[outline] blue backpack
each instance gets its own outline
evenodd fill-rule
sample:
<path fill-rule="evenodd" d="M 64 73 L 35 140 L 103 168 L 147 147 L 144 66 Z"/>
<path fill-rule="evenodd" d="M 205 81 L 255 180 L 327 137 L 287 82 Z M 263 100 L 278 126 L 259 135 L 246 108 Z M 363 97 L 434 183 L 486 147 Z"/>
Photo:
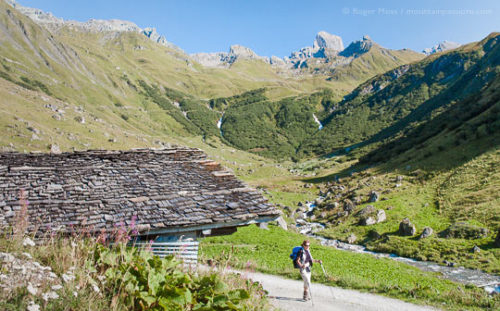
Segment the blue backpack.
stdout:
<path fill-rule="evenodd" d="M 298 258 L 299 252 L 301 252 L 303 250 L 302 246 L 297 246 L 292 249 L 292 252 L 289 257 L 292 259 L 294 267 L 298 269 L 299 268 L 296 262 L 297 256 Z"/>

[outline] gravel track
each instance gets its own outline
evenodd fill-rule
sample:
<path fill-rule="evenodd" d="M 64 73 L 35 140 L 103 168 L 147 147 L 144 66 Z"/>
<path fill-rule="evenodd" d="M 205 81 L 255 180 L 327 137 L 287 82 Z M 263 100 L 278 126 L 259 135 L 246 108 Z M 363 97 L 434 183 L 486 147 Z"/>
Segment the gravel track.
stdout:
<path fill-rule="evenodd" d="M 303 283 L 302 281 L 286 279 L 281 277 L 258 273 L 240 272 L 243 276 L 259 282 L 263 285 L 264 289 L 268 291 L 272 304 L 280 310 L 293 311 L 325 311 L 329 310 L 350 311 L 434 311 L 439 310 L 429 307 L 416 305 L 398 300 L 378 295 L 349 290 L 312 283 L 312 295 L 314 304 L 310 301 L 304 302 L 302 299 Z"/>

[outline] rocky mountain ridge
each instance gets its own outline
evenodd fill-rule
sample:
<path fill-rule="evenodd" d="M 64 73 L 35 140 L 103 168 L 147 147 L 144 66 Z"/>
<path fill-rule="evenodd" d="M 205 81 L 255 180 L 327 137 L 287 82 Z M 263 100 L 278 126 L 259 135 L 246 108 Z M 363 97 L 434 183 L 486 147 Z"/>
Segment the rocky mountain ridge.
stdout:
<path fill-rule="evenodd" d="M 457 48 L 461 46 L 461 44 L 454 42 L 445 40 L 445 41 L 440 42 L 432 47 L 431 48 L 427 48 L 422 51 L 423 54 L 430 55 L 436 53 L 445 51 Z"/>
<path fill-rule="evenodd" d="M 69 27 L 73 29 L 90 32 L 133 32 L 140 33 L 151 39 L 153 41 L 164 46 L 181 50 L 180 48 L 171 43 L 166 40 L 165 36 L 158 34 L 155 28 L 151 27 L 147 27 L 143 29 L 138 26 L 133 22 L 116 19 L 107 20 L 91 19 L 85 22 L 74 21 L 56 17 L 51 13 L 35 8 L 25 7 L 19 4 L 14 0 L 7 0 L 5 1 L 17 10 L 31 19 L 36 23 L 43 26 L 52 31 L 57 31 L 63 27 Z"/>
<path fill-rule="evenodd" d="M 291 53 L 290 56 L 282 58 L 275 56 L 267 57 L 258 55 L 250 48 L 239 45 L 232 45 L 227 53 L 223 52 L 207 53 L 195 53 L 190 55 L 192 59 L 207 67 L 220 67 L 225 68 L 229 67 L 238 60 L 259 60 L 281 69 L 302 69 L 309 68 L 314 69 L 318 72 L 323 72 L 326 70 L 317 70 L 324 66 L 328 71 L 340 66 L 347 65 L 356 58 L 370 51 L 375 46 L 387 52 L 387 55 L 391 50 L 382 48 L 377 44 L 366 34 L 361 40 L 352 42 L 347 48 L 345 48 L 341 37 L 324 31 L 319 31 L 316 36 L 312 46 L 307 46 L 297 51 Z"/>
<path fill-rule="evenodd" d="M 177 46 L 166 40 L 165 36 L 159 34 L 155 28 L 149 27 L 142 29 L 133 22 L 115 19 L 109 20 L 91 19 L 85 22 L 66 20 L 57 17 L 40 9 L 25 7 L 19 4 L 14 0 L 5 0 L 6 3 L 12 6 L 22 14 L 28 17 L 36 23 L 54 33 L 59 32 L 63 29 L 93 33 L 108 33 L 114 35 L 107 38 L 116 38 L 118 34 L 128 33 L 137 33 L 147 37 L 154 42 L 182 53 L 182 57 L 188 62 L 195 61 L 207 68 L 228 68 L 236 62 L 241 60 L 260 61 L 265 65 L 271 65 L 266 69 L 282 76 L 309 74 L 319 74 L 330 75 L 338 68 L 347 66 L 360 56 L 371 51 L 374 46 L 380 49 L 383 53 L 372 58 L 383 57 L 382 63 L 390 64 L 374 73 L 381 73 L 396 66 L 421 58 L 417 52 L 404 50 L 397 51 L 382 48 L 371 40 L 368 36 L 364 36 L 362 40 L 353 42 L 345 50 L 342 38 L 324 31 L 318 32 L 312 45 L 291 53 L 289 57 L 280 58 L 275 56 L 267 57 L 259 55 L 249 48 L 241 45 L 231 45 L 228 52 L 202 53 L 187 55 Z M 363 75 L 367 74 L 371 77 L 371 69 L 362 64 L 354 67 L 360 67 Z M 359 74 L 354 74 L 355 79 L 362 78 Z M 360 68 L 354 69 L 358 72 Z M 142 49 L 139 45 L 137 48 Z"/>

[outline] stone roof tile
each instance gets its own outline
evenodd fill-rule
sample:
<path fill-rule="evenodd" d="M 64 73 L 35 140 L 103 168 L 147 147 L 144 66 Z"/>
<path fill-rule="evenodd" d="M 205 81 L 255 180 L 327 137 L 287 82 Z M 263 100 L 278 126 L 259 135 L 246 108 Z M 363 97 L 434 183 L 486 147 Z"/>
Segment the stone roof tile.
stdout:
<path fill-rule="evenodd" d="M 259 192 L 248 187 L 214 161 L 208 159 L 200 149 L 180 148 L 171 148 L 162 150 L 138 149 L 126 151 L 91 150 L 57 154 L 34 153 L 26 154 L 12 152 L 0 153 L 0 227 L 10 226 L 15 219 L 16 212 L 22 208 L 21 189 L 25 194 L 25 200 L 29 202 L 28 211 L 31 228 L 37 228 L 42 232 L 54 227 L 70 233 L 74 228 L 85 227 L 90 231 L 99 229 L 112 230 L 121 223 L 128 222 L 135 215 L 139 231 L 149 231 L 155 228 L 186 227 L 212 223 L 234 225 L 234 220 L 249 220 L 261 217 L 279 217 L 278 211 L 265 200 Z"/>

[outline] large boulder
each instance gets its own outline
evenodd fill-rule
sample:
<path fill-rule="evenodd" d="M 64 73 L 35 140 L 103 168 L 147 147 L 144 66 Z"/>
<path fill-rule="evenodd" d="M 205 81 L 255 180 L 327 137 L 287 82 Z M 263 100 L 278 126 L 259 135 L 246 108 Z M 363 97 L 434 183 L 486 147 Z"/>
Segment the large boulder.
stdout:
<path fill-rule="evenodd" d="M 399 226 L 399 230 L 398 231 L 399 235 L 404 236 L 411 236 L 415 235 L 416 231 L 416 228 L 414 224 L 412 224 L 408 218 L 406 218 L 402 220 Z"/>
<path fill-rule="evenodd" d="M 357 213 L 359 214 L 357 215 L 361 216 L 370 215 L 375 213 L 376 211 L 375 207 L 372 205 L 368 205 Z"/>
<path fill-rule="evenodd" d="M 377 219 L 376 221 L 375 218 L 371 216 L 366 216 L 361 217 L 359 223 L 360 225 L 365 226 L 373 225 L 377 223 Z"/>
<path fill-rule="evenodd" d="M 380 196 L 378 192 L 374 191 L 371 191 L 369 195 L 369 201 L 372 202 L 376 202 L 378 201 Z"/>
<path fill-rule="evenodd" d="M 382 222 L 386 220 L 386 214 L 384 210 L 378 210 L 377 215 L 377 223 L 378 223 Z"/>
<path fill-rule="evenodd" d="M 432 235 L 433 233 L 433 229 L 430 227 L 425 227 L 422 233 L 419 237 L 419 239 L 423 239 L 428 237 Z"/>
<path fill-rule="evenodd" d="M 348 236 L 347 241 L 350 244 L 356 243 L 355 242 L 357 239 L 356 235 L 352 233 L 351 233 L 349 237 Z"/>
<path fill-rule="evenodd" d="M 474 239 L 478 239 L 483 238 L 487 236 L 489 232 L 487 228 L 480 227 L 463 222 L 459 222 L 453 224 L 443 231 L 440 235 L 445 238 L 451 238 Z"/>
<path fill-rule="evenodd" d="M 277 220 L 278 227 L 279 225 L 283 230 L 287 230 L 287 224 L 285 220 L 284 220 L 282 216 L 280 216 Z"/>

